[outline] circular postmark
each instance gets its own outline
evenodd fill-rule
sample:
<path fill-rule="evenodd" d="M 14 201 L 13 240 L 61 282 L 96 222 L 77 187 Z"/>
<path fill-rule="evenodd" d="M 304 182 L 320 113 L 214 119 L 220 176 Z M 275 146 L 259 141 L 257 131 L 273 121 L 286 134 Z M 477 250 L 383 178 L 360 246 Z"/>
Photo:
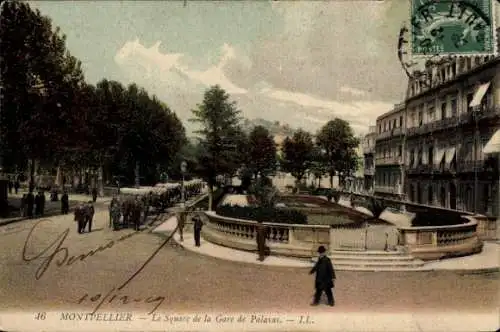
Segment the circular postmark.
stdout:
<path fill-rule="evenodd" d="M 411 50 L 413 55 L 422 55 L 437 54 L 441 55 L 474 54 L 492 54 L 495 50 L 493 2 L 492 0 L 411 0 Z"/>

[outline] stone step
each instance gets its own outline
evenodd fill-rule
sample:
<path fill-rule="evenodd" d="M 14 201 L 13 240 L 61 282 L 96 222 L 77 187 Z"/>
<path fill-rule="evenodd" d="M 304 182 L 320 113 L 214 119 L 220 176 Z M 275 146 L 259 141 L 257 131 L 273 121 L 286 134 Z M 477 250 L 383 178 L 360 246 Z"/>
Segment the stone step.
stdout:
<path fill-rule="evenodd" d="M 331 251 L 330 252 L 330 256 L 340 256 L 344 255 L 361 256 L 374 257 L 403 256 L 407 256 L 408 254 L 402 250 L 394 251 L 372 250 L 333 250 Z"/>
<path fill-rule="evenodd" d="M 364 260 L 369 261 L 413 261 L 414 257 L 408 255 L 380 256 L 358 255 L 351 255 L 347 254 L 343 255 L 335 254 L 337 255 L 328 255 L 333 261 L 337 262 L 346 261 L 344 260 L 351 261 L 360 261 Z"/>
<path fill-rule="evenodd" d="M 426 266 L 418 267 L 377 267 L 357 266 L 335 266 L 335 269 L 339 271 L 348 271 L 371 272 L 416 272 L 431 271 L 432 269 L 424 267 Z"/>
<path fill-rule="evenodd" d="M 416 260 L 414 261 L 405 261 L 401 262 L 393 261 L 384 262 L 378 261 L 351 261 L 333 262 L 334 266 L 343 266 L 376 267 L 416 267 L 423 266 L 424 262 Z"/>

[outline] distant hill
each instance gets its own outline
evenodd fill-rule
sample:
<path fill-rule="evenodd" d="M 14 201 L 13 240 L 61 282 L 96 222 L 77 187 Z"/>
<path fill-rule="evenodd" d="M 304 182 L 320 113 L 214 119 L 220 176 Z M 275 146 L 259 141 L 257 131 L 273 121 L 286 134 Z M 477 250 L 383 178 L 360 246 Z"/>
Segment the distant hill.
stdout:
<path fill-rule="evenodd" d="M 287 123 L 281 123 L 278 121 L 271 121 L 259 118 L 255 119 L 243 119 L 242 123 L 244 131 L 249 132 L 255 127 L 260 125 L 264 127 L 274 136 L 278 135 L 281 136 L 292 136 L 297 129 L 291 128 Z"/>

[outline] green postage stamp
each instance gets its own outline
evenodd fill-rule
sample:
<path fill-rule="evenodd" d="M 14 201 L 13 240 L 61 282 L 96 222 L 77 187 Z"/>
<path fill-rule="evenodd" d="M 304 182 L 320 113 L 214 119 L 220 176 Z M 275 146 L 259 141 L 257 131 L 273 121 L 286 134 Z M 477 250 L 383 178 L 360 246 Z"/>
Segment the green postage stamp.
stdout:
<path fill-rule="evenodd" d="M 411 25 L 412 35 L 411 42 L 413 55 L 431 55 L 435 54 L 452 55 L 494 54 L 496 50 L 495 20 L 494 5 L 492 0 L 411 0 Z"/>

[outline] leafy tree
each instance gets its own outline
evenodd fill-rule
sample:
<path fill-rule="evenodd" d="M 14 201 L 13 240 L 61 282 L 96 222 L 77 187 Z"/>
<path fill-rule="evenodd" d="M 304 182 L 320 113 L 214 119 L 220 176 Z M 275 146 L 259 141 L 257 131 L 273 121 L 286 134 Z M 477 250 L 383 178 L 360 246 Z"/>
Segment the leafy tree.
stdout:
<path fill-rule="evenodd" d="M 265 127 L 261 126 L 255 126 L 249 135 L 248 144 L 248 167 L 254 175 L 256 179 L 258 175 L 265 176 L 272 175 L 275 171 L 277 166 L 276 161 L 276 146 L 273 137 Z"/>
<path fill-rule="evenodd" d="M 339 175 L 343 178 L 356 169 L 356 162 L 357 158 L 355 149 L 359 144 L 359 139 L 354 136 L 352 129 L 347 121 L 337 118 L 335 118 L 324 125 L 317 134 L 317 143 L 319 147 L 325 151 L 325 165 L 328 171 L 330 178 L 330 184 L 333 188 L 333 176 Z"/>
<path fill-rule="evenodd" d="M 8 165 L 11 169 L 23 164 L 26 159 L 37 160 L 50 165 L 52 161 L 61 157 L 74 139 L 75 132 L 67 125 L 77 120 L 79 113 L 74 113 L 73 109 L 77 95 L 75 92 L 83 82 L 83 75 L 80 62 L 66 50 L 65 36 L 61 34 L 58 28 L 52 29 L 51 21 L 48 17 L 42 16 L 38 10 L 32 10 L 27 2 L 9 1 L 2 5 L 2 19 L 0 24 L 1 58 L 1 74 L 3 93 L 1 123 L 1 147 Z M 33 182 L 33 166 L 30 178 Z"/>
<path fill-rule="evenodd" d="M 296 179 L 298 183 L 301 181 L 310 165 L 312 159 L 314 146 L 312 136 L 311 134 L 303 130 L 297 130 L 291 138 L 287 137 L 283 143 L 283 159 L 282 164 L 284 170 L 292 174 Z"/>
<path fill-rule="evenodd" d="M 229 100 L 230 95 L 217 85 L 210 88 L 205 92 L 203 102 L 198 105 L 196 109 L 192 110 L 194 117 L 190 120 L 197 123 L 202 127 L 196 132 L 199 136 L 200 140 L 200 149 L 197 159 L 198 168 L 194 171 L 207 182 L 209 198 L 209 210 L 212 210 L 213 193 L 213 189 L 216 184 L 216 177 L 219 175 L 229 175 L 234 174 L 241 165 L 241 152 L 237 149 L 244 144 L 244 137 L 243 132 L 240 126 L 240 112 L 236 107 L 236 103 Z"/>
<path fill-rule="evenodd" d="M 320 186 L 322 177 L 326 174 L 328 173 L 328 169 L 326 165 L 326 155 L 322 149 L 316 146 L 313 150 L 312 153 L 309 171 L 315 178 L 318 182 L 318 189 Z"/>

